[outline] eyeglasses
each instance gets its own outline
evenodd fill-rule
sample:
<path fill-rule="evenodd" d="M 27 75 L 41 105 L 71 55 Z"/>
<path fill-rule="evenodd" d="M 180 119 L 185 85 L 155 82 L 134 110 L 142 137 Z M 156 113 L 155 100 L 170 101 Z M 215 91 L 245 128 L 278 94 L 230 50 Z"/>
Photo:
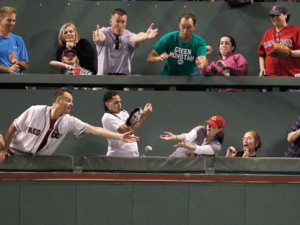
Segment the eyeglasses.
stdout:
<path fill-rule="evenodd" d="M 115 45 L 115 49 L 118 50 L 120 46 L 120 43 L 119 36 L 116 36 Z"/>
<path fill-rule="evenodd" d="M 243 136 L 242 141 L 247 141 L 245 140 L 250 141 L 254 139 L 251 137 L 244 137 Z"/>

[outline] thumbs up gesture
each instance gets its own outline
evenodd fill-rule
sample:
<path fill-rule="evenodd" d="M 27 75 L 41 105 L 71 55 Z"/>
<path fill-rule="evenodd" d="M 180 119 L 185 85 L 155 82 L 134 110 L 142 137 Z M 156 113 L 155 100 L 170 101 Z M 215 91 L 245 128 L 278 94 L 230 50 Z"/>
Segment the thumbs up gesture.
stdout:
<path fill-rule="evenodd" d="M 93 33 L 92 37 L 94 42 L 96 43 L 100 43 L 104 41 L 105 39 L 105 34 L 104 36 L 103 32 L 100 31 L 100 26 L 98 25 L 97 24 L 96 28 L 95 32 L 94 30 Z"/>

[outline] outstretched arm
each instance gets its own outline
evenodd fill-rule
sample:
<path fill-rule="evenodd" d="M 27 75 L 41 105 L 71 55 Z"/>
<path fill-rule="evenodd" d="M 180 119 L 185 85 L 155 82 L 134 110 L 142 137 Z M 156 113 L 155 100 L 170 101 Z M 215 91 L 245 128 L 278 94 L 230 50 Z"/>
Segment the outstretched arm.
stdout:
<path fill-rule="evenodd" d="M 95 44 L 99 44 L 104 42 L 106 38 L 103 32 L 100 31 L 100 26 L 98 25 L 97 24 L 96 29 L 97 30 L 93 31 L 93 33 L 92 37 Z"/>
<path fill-rule="evenodd" d="M 214 147 L 208 144 L 204 145 L 187 144 L 184 139 L 183 141 L 179 142 L 175 145 L 173 146 L 176 148 L 183 148 L 189 151 L 199 155 L 214 155 L 216 154 L 213 148 Z"/>
<path fill-rule="evenodd" d="M 101 127 L 91 126 L 93 125 L 88 125 L 85 130 L 85 133 L 89 133 L 98 136 L 112 139 L 116 139 L 121 140 L 125 142 L 134 142 L 139 141 L 139 137 L 131 135 L 133 134 L 133 131 L 130 131 L 123 134 L 117 133 L 115 133 Z"/>
<path fill-rule="evenodd" d="M 51 61 L 49 64 L 55 68 L 60 72 L 61 72 L 64 67 L 66 70 L 73 70 L 74 68 L 75 67 L 70 65 L 57 61 Z"/>
<path fill-rule="evenodd" d="M 163 61 L 170 57 L 172 56 L 166 53 L 162 53 L 160 56 L 155 50 L 153 50 L 148 54 L 147 61 L 150 62 L 158 62 Z"/>
<path fill-rule="evenodd" d="M 151 24 L 147 31 L 145 32 L 141 32 L 131 37 L 131 43 L 134 48 L 138 47 L 139 43 L 146 41 L 146 40 L 154 38 L 158 33 L 158 29 L 153 29 L 154 24 L 152 22 Z"/>
<path fill-rule="evenodd" d="M 161 137 L 159 138 L 166 140 L 176 140 L 181 141 L 185 140 L 185 136 L 184 134 L 174 135 L 173 133 L 169 132 L 164 132 L 164 134 L 159 136 Z"/>

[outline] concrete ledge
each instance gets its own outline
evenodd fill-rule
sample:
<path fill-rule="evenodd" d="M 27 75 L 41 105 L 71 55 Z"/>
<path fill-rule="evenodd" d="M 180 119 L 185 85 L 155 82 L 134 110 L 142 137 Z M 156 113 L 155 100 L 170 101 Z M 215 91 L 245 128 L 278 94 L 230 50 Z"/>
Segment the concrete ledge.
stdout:
<path fill-rule="evenodd" d="M 254 76 L 234 77 L 214 76 L 210 77 L 202 76 L 161 76 L 157 75 L 131 76 L 120 76 L 114 75 L 104 76 L 63 76 L 59 74 L 26 74 L 21 76 L 17 75 L 10 75 L 0 76 L 0 88 L 6 89 L 11 88 L 24 88 L 24 86 L 49 87 L 73 86 L 77 87 L 81 86 L 86 87 L 86 86 L 93 87 L 107 87 L 111 86 L 120 87 L 151 88 L 161 87 L 168 88 L 180 87 L 185 88 L 205 87 L 206 88 L 226 88 L 233 87 L 253 89 L 257 89 L 270 87 L 279 88 L 300 88 L 300 79 L 293 77 L 262 77 Z"/>

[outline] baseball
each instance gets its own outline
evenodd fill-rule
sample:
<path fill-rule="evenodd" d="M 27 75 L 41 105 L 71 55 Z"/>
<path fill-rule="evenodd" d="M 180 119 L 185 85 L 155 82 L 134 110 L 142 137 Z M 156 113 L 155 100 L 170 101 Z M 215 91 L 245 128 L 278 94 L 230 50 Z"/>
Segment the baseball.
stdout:
<path fill-rule="evenodd" d="M 152 151 L 152 147 L 150 146 L 146 146 L 145 149 L 146 152 L 151 152 Z"/>

